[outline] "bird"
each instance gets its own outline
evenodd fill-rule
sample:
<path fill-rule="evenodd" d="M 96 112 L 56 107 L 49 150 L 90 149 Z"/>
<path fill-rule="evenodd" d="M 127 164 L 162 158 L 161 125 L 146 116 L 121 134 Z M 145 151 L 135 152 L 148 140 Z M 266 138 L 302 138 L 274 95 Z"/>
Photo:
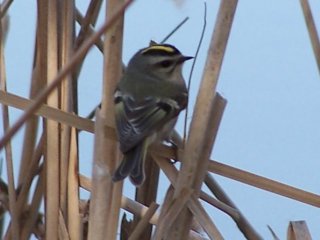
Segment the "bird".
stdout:
<path fill-rule="evenodd" d="M 164 141 L 170 141 L 170 135 L 176 123 L 179 113 L 187 107 L 188 101 L 188 92 L 185 81 L 182 74 L 182 67 L 184 62 L 193 58 L 190 56 L 184 56 L 175 46 L 168 44 L 158 44 L 152 41 L 149 46 L 136 52 L 130 60 L 114 92 L 114 98 L 116 130 L 123 158 L 120 164 L 116 169 L 112 177 L 113 182 L 121 181 L 127 177 L 131 180 L 132 184 L 138 187 L 144 182 L 145 176 L 144 163 L 148 147 L 153 143 L 160 143 Z"/>

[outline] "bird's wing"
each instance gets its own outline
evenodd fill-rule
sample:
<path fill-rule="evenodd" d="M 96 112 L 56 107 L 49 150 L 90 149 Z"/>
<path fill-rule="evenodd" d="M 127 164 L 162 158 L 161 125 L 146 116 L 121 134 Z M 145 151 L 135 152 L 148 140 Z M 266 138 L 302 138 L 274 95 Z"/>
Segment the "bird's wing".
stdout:
<path fill-rule="evenodd" d="M 143 100 L 137 101 L 131 96 L 126 95 L 122 95 L 119 90 L 115 95 L 115 99 L 116 125 L 120 144 L 120 148 L 123 153 L 127 152 L 139 143 L 145 138 L 153 133 L 173 118 L 177 116 L 181 110 L 181 108 L 176 101 L 167 98 L 163 99 L 151 97 L 147 97 Z"/>

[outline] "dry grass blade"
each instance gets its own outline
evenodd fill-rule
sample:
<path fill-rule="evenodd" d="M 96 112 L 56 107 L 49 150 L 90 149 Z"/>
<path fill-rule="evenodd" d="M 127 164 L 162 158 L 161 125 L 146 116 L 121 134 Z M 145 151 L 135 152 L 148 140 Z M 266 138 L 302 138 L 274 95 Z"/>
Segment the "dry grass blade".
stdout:
<path fill-rule="evenodd" d="M 71 135 L 70 150 L 70 154 L 69 158 L 70 158 L 68 173 L 68 201 L 68 227 L 70 239 L 82 239 L 81 229 L 80 222 L 80 217 L 79 208 L 80 210 L 79 201 L 79 180 L 78 173 L 79 169 L 78 162 L 78 156 L 77 143 L 76 130 L 72 127 Z"/>
<path fill-rule="evenodd" d="M 52 120 L 62 123 L 75 128 L 93 133 L 94 131 L 94 122 L 86 118 L 81 117 L 74 114 L 66 112 L 56 108 L 51 107 L 43 103 L 39 109 L 33 114 Z M 4 91 L 0 90 L 0 103 L 13 107 L 18 109 L 25 110 L 35 101 L 26 99 Z M 116 140 L 116 134 L 114 129 L 110 127 L 106 127 L 107 136 L 111 139 Z"/>
<path fill-rule="evenodd" d="M 231 179 L 265 190 L 302 202 L 308 204 L 318 207 L 320 207 L 320 195 L 318 195 L 287 185 L 258 175 L 248 172 L 214 161 L 210 161 L 208 171 L 212 172 Z"/>
<path fill-rule="evenodd" d="M 105 157 L 101 153 L 105 146 L 104 138 L 102 129 L 106 121 L 100 115 L 99 110 L 96 113 L 95 137 L 94 146 L 94 151 L 93 164 L 92 175 L 91 198 L 90 205 L 89 226 L 88 239 L 104 239 L 107 233 L 106 223 L 107 223 L 106 213 L 109 211 L 110 205 L 107 205 L 107 198 L 111 196 L 112 190 L 108 184 L 107 174 L 108 175 L 107 168 L 109 167 L 104 163 Z"/>
<path fill-rule="evenodd" d="M 16 195 L 13 170 L 12 147 L 10 141 L 5 148 L 5 156 L 7 168 L 8 182 L 8 189 L 9 205 L 11 216 L 12 224 L 11 235 L 14 239 L 18 239 L 20 232 L 19 221 L 16 205 Z M 5 41 L 4 37 L 7 33 L 2 31 L 3 22 L 0 17 L 0 86 L 2 90 L 6 91 L 6 75 L 4 57 L 4 41 Z M 2 104 L 2 110 L 3 128 L 5 133 L 9 128 L 9 114 L 8 107 Z M 7 31 L 8 29 L 4 30 Z"/>
<path fill-rule="evenodd" d="M 95 34 L 89 37 L 87 41 L 83 44 L 66 65 L 61 69 L 57 75 L 45 89 L 44 88 L 35 99 L 34 103 L 32 104 L 12 126 L 0 140 L 0 150 L 4 147 L 11 138 L 20 128 L 34 113 L 41 105 L 45 101 L 48 96 L 65 78 L 77 65 L 80 59 L 82 59 L 87 53 L 91 47 L 100 37 L 103 34 L 115 23 L 118 18 L 133 1 L 134 0 L 127 0 L 120 8 L 116 10 L 110 20 L 105 22 Z"/>

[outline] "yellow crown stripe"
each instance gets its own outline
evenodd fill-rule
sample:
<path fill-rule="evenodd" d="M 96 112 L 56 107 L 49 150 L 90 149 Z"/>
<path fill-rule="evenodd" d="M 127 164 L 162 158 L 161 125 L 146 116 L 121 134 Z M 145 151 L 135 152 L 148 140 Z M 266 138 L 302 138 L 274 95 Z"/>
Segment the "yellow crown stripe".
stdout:
<path fill-rule="evenodd" d="M 142 55 L 143 54 L 149 51 L 154 50 L 164 51 L 170 53 L 174 53 L 175 51 L 175 49 L 169 46 L 157 45 L 153 45 L 155 46 L 151 46 L 142 51 Z"/>

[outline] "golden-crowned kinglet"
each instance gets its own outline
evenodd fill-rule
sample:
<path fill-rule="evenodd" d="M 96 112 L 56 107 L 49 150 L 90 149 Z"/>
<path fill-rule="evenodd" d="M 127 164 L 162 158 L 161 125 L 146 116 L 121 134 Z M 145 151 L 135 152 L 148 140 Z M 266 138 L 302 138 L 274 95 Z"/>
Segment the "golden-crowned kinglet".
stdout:
<path fill-rule="evenodd" d="M 179 50 L 173 46 L 168 44 L 158 44 L 152 43 L 149 47 L 139 50 L 131 59 L 115 91 L 114 99 L 115 105 L 116 128 L 120 144 L 120 149 L 124 156 L 120 165 L 113 174 L 113 181 L 117 181 L 122 180 L 128 176 L 134 185 L 138 186 L 142 184 L 144 180 L 144 159 L 149 145 L 155 141 L 159 142 L 170 139 L 170 134 L 177 120 L 179 113 L 186 108 L 188 100 L 188 94 L 185 82 L 182 75 L 182 66 L 185 61 L 192 58 L 181 54 Z"/>

